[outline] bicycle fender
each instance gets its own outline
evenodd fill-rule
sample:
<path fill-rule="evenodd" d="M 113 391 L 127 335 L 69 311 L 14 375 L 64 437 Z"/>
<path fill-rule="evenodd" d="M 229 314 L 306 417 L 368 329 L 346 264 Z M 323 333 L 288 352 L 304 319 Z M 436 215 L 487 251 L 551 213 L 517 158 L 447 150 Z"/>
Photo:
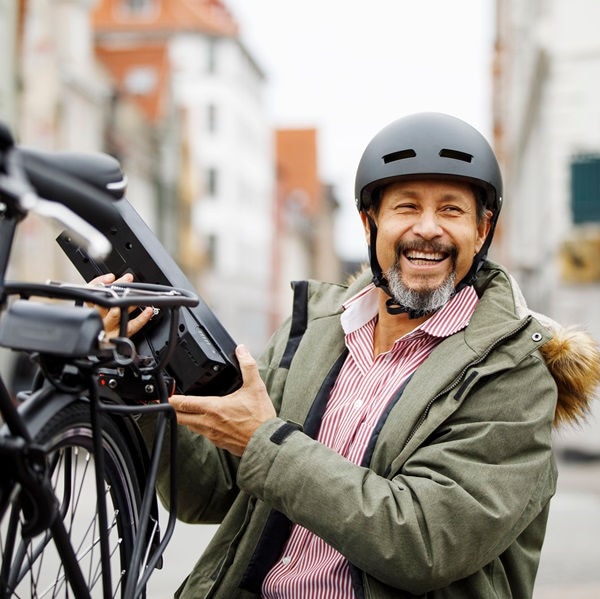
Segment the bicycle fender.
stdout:
<path fill-rule="evenodd" d="M 49 385 L 46 385 L 41 388 L 33 392 L 21 392 L 17 395 L 20 403 L 18 410 L 31 436 L 35 437 L 49 420 L 68 405 L 75 402 L 82 402 L 89 403 L 88 399 L 77 394 L 61 392 Z M 2 433 L 7 434 L 6 424 L 2 428 Z"/>
<path fill-rule="evenodd" d="M 76 402 L 89 404 L 90 400 L 85 395 L 63 392 L 48 383 L 33 392 L 20 392 L 18 398 L 23 401 L 19 407 L 19 411 L 30 435 L 34 438 L 49 420 L 69 405 Z M 137 472 L 141 488 L 144 488 L 149 459 L 148 451 L 138 426 L 129 418 L 119 418 L 118 420 L 128 433 L 130 439 L 135 440 L 136 453 L 138 458 L 137 463 L 141 460 L 143 464 L 143 471 Z M 155 522 L 159 522 L 158 500 L 155 493 L 151 501 L 149 514 Z M 9 434 L 6 425 L 3 425 L 0 434 Z M 153 545 L 159 544 L 160 538 L 154 537 Z M 162 558 L 156 566 L 157 570 L 162 567 Z M 121 404 L 116 396 L 113 401 Z M 147 535 L 151 538 L 150 529 Z"/>
<path fill-rule="evenodd" d="M 73 403 L 81 403 L 89 405 L 90 399 L 85 395 L 76 392 L 71 393 L 59 390 L 49 383 L 45 383 L 40 389 L 32 392 L 20 392 L 17 397 L 22 403 L 17 407 L 31 437 L 35 437 L 42 429 L 50 419 Z M 116 420 L 130 439 L 135 440 L 135 446 L 138 458 L 142 459 L 147 467 L 148 459 L 147 449 L 138 426 L 127 416 Z M 116 396 L 113 400 L 115 404 L 121 403 Z M 145 476 L 145 473 L 137 473 L 141 476 Z M 3 433 L 6 427 L 4 424 Z"/>

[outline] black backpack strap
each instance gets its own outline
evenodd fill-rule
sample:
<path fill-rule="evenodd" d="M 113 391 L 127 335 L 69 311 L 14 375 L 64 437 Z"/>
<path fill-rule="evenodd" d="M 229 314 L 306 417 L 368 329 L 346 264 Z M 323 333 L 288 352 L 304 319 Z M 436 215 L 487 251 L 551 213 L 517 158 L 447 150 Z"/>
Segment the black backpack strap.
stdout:
<path fill-rule="evenodd" d="M 280 367 L 285 368 L 289 368 L 296 351 L 307 327 L 308 315 L 308 281 L 296 281 L 292 283 L 294 292 L 292 318 L 288 341 L 280 363 Z"/>

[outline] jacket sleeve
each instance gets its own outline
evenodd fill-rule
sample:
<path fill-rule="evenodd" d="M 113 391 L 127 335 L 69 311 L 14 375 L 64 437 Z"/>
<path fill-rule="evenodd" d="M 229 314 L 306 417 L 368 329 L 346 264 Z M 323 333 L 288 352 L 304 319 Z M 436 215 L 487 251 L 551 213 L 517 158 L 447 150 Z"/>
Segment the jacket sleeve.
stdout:
<path fill-rule="evenodd" d="M 551 455 L 550 438 L 556 391 L 555 385 L 536 353 L 525 358 L 517 367 L 489 376 L 482 375 L 449 416 L 443 416 L 425 441 L 411 453 L 397 471 L 384 475 L 354 464 L 300 431 L 278 434 L 284 422 L 277 418 L 264 424 L 254 436 L 242 458 L 238 476 L 238 485 L 324 539 L 357 567 L 387 585 L 419 595 L 472 574 L 502 553 L 541 512 L 555 489 L 555 467 Z M 424 417 L 435 420 L 437 411 L 444 412 L 455 397 L 440 397 Z"/>

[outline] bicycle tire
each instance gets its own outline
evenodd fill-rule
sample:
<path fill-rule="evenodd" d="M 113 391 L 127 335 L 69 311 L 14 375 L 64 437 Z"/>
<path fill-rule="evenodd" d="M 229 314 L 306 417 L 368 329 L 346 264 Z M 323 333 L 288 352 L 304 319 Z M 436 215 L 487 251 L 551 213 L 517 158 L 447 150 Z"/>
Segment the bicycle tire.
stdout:
<path fill-rule="evenodd" d="M 104 486 L 107 506 L 112 588 L 109 595 L 105 594 L 102 583 L 93 449 L 89 402 L 81 400 L 68 405 L 48 420 L 35 436 L 34 441 L 43 447 L 51 472 L 52 483 L 60 505 L 60 513 L 75 551 L 91 597 L 119 597 L 125 588 L 135 535 L 138 528 L 143 484 L 140 473 L 145 470 L 138 451 L 117 418 L 106 414 L 101 414 L 102 442 L 104 465 Z M 47 531 L 28 540 L 22 534 L 23 509 L 27 509 L 28 497 L 22 492 L 13 493 L 13 498 L 0 526 L 0 542 L 3 570 L 7 575 L 2 582 L 4 597 L 18 598 L 59 597 L 74 597 L 55 546 Z M 16 544 L 11 546 L 9 529 L 12 525 Z"/>

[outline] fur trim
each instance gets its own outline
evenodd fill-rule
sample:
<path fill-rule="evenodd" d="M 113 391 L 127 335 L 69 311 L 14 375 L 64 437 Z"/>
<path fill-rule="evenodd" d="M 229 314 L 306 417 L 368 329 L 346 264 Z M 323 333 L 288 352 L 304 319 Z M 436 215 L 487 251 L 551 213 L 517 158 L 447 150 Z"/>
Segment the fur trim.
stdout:
<path fill-rule="evenodd" d="M 522 317 L 527 313 L 535 317 L 554 337 L 541 347 L 542 355 L 557 385 L 558 396 L 554 419 L 555 428 L 567 424 L 577 424 L 583 422 L 590 412 L 591 404 L 597 394 L 600 383 L 600 349 L 594 339 L 584 331 L 575 327 L 564 327 L 546 315 L 534 312 L 528 308 L 519 286 L 510 275 L 517 314 Z"/>
<path fill-rule="evenodd" d="M 346 286 L 351 286 L 365 271 L 369 269 L 369 265 L 366 263 L 361 263 L 356 271 L 350 274 L 347 278 L 345 282 Z"/>
<path fill-rule="evenodd" d="M 600 382 L 600 350 L 593 338 L 583 331 L 572 327 L 568 328 L 552 327 L 553 338 L 541 347 L 541 352 L 545 361 L 556 382 L 558 390 L 558 399 L 554 421 L 554 426 L 558 427 L 566 423 L 578 423 L 584 420 L 589 413 L 591 404 Z"/>

